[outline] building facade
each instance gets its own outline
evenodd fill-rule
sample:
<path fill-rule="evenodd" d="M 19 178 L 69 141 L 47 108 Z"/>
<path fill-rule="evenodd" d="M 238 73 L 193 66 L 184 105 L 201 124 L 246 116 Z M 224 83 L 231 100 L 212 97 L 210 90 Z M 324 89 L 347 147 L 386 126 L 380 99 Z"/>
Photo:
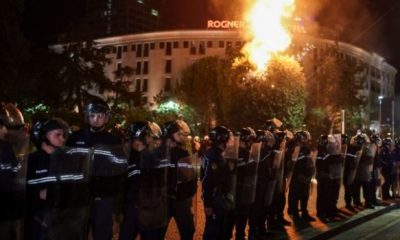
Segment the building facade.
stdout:
<path fill-rule="evenodd" d="M 167 93 L 180 81 L 183 70 L 198 59 L 209 56 L 217 56 L 224 57 L 228 48 L 242 46 L 244 41 L 239 32 L 230 30 L 188 30 L 180 31 L 153 32 L 119 36 L 95 40 L 102 47 L 110 48 L 108 56 L 112 63 L 104 70 L 110 79 L 115 79 L 113 72 L 124 66 L 129 66 L 135 69 L 134 83 L 131 87 L 131 91 L 139 91 L 143 93 L 150 107 L 154 107 L 153 98 L 161 92 Z M 304 35 L 294 38 L 294 44 L 308 50 L 303 53 L 302 64 L 304 68 L 305 76 L 311 76 L 320 55 L 333 53 L 332 48 L 336 49 L 335 54 L 347 62 L 362 64 L 364 70 L 359 76 L 362 86 L 358 95 L 366 100 L 368 112 L 372 112 L 371 119 L 377 119 L 374 112 L 379 104 L 378 96 L 389 97 L 394 97 L 396 69 L 388 63 L 378 54 L 369 52 L 351 44 Z"/>
<path fill-rule="evenodd" d="M 155 0 L 87 0 L 84 20 L 88 28 L 89 36 L 93 36 L 96 38 L 108 36 L 115 36 L 159 30 L 160 19 L 159 6 L 159 1 Z"/>

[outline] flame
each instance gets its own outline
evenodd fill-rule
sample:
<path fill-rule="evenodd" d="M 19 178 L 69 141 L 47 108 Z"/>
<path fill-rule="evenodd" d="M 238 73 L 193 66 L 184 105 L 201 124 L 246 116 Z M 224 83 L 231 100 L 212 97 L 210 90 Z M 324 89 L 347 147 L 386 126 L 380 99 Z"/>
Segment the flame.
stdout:
<path fill-rule="evenodd" d="M 291 35 L 287 27 L 284 26 L 284 21 L 291 18 L 295 8 L 295 0 L 253 0 L 255 1 L 253 5 L 252 4 L 244 17 L 247 27 L 245 30 L 245 38 L 248 39 L 247 43 L 241 50 L 247 60 L 257 68 L 256 72 L 261 73 L 265 72 L 273 55 L 285 51 L 291 43 Z"/>

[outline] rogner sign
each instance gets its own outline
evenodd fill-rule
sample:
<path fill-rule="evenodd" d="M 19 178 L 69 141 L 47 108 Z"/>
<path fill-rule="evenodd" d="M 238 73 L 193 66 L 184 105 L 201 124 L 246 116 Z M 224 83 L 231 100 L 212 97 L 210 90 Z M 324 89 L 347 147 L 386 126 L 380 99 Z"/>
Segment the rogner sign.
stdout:
<path fill-rule="evenodd" d="M 210 29 L 241 29 L 245 27 L 245 23 L 244 21 L 232 20 L 208 20 L 207 23 L 207 28 Z"/>

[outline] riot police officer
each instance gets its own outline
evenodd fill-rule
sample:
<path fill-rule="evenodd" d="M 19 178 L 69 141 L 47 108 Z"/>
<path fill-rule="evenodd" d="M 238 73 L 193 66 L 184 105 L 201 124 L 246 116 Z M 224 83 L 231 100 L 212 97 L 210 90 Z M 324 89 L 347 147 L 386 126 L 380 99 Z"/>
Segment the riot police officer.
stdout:
<path fill-rule="evenodd" d="M 164 230 L 167 226 L 168 219 L 167 184 L 167 172 L 170 165 L 169 160 L 167 157 L 168 150 L 166 144 L 161 142 L 162 131 L 156 123 L 152 122 L 141 123 L 142 127 L 139 126 L 135 134 L 139 140 L 134 142 L 138 145 L 134 147 L 140 152 L 138 167 L 139 165 L 140 174 L 138 178 L 138 187 L 137 202 L 138 220 L 140 232 L 140 238 L 145 240 L 149 239 L 150 240 L 164 239 Z"/>
<path fill-rule="evenodd" d="M 382 168 L 382 174 L 384 178 L 384 183 L 382 186 L 382 199 L 385 200 L 391 199 L 393 198 L 389 191 L 393 189 L 394 178 L 395 180 L 395 176 L 394 165 L 395 167 L 394 161 L 393 144 L 391 139 L 389 138 L 385 138 L 382 142 L 382 146 L 380 151 L 379 152 L 379 161 Z"/>
<path fill-rule="evenodd" d="M 52 239 L 51 232 L 57 223 L 49 221 L 48 216 L 51 207 L 54 202 L 54 186 L 56 181 L 56 177 L 50 173 L 51 155 L 59 148 L 64 146 L 67 135 L 68 127 L 64 121 L 60 119 L 44 119 L 35 123 L 32 128 L 31 139 L 37 150 L 28 156 L 27 183 L 27 208 L 25 228 L 25 239 Z M 56 239 L 61 239 L 61 236 L 52 236 Z M 78 238 L 82 236 L 79 234 Z M 72 231 L 72 229 L 67 230 Z"/>
<path fill-rule="evenodd" d="M 313 161 L 311 157 L 311 153 L 312 149 L 310 145 L 311 140 L 310 135 L 307 131 L 300 131 L 295 134 L 298 139 L 301 145 L 299 156 L 294 166 L 292 178 L 290 182 L 289 190 L 288 205 L 288 213 L 295 218 L 299 219 L 298 206 L 299 201 L 300 203 L 302 215 L 301 216 L 303 220 L 310 221 L 315 221 L 315 219 L 309 215 L 307 207 L 309 198 L 310 190 L 311 179 L 315 171 L 315 167 Z"/>
<path fill-rule="evenodd" d="M 226 225 L 227 220 L 233 217 L 233 212 L 235 205 L 235 167 L 235 158 L 239 157 L 234 155 L 235 150 L 232 151 L 233 155 L 228 157 L 227 147 L 228 141 L 232 141 L 233 137 L 231 130 L 230 130 L 224 126 L 217 126 L 211 130 L 209 136 L 212 146 L 204 153 L 205 165 L 205 173 L 202 181 L 203 193 L 203 201 L 205 210 L 206 220 L 203 238 L 204 240 L 215 239 L 231 239 L 231 234 L 230 227 Z"/>
<path fill-rule="evenodd" d="M 363 189 L 363 194 L 365 202 L 365 208 L 374 208 L 374 205 L 372 203 L 372 194 L 370 184 L 372 178 L 372 174 L 373 166 L 378 148 L 378 141 L 380 141 L 379 137 L 376 135 L 371 136 L 371 140 L 367 135 L 364 135 L 365 143 L 363 146 L 363 152 L 360 159 L 357 170 L 354 183 L 353 184 L 353 196 L 355 205 L 361 207 L 360 190 Z"/>
<path fill-rule="evenodd" d="M 112 237 L 113 214 L 114 208 L 114 197 L 122 191 L 122 180 L 121 176 L 115 177 L 111 177 L 93 176 L 91 180 L 91 190 L 92 198 L 90 222 L 93 238 L 94 240 L 103 239 L 111 239 Z M 111 115 L 110 109 L 106 102 L 100 99 L 96 99 L 88 102 L 85 113 L 85 120 L 89 126 L 73 133 L 68 140 L 67 146 L 74 147 L 89 148 L 99 146 L 115 146 L 121 144 L 121 140 L 108 132 L 106 127 Z M 92 170 L 108 168 L 104 166 L 98 166 L 95 160 Z"/>
<path fill-rule="evenodd" d="M 328 161 L 326 161 L 328 154 L 327 150 L 328 140 L 328 135 L 321 135 L 318 140 L 317 148 L 318 152 L 317 154 L 316 169 L 316 177 L 318 182 L 317 189 L 317 198 L 316 202 L 317 216 L 322 219 L 326 218 L 328 213 L 328 205 L 329 199 L 326 190 L 329 189 L 329 168 Z"/>
<path fill-rule="evenodd" d="M 25 139 L 17 139 L 16 137 L 21 136 L 21 133 L 23 133 L 24 121 L 22 114 L 17 107 L 12 104 L 1 104 L 0 107 L 0 213 L 0 234 L 1 238 L 14 240 L 15 239 L 21 239 L 22 234 L 21 229 L 23 225 L 23 213 L 25 190 L 25 167 L 24 169 L 26 152 L 18 148 L 18 144 L 23 144 Z M 16 155 L 18 152 L 18 158 Z"/>
<path fill-rule="evenodd" d="M 140 152 L 144 150 L 146 146 L 146 137 L 150 128 L 147 125 L 149 124 L 146 122 L 135 122 L 130 124 L 126 131 L 129 139 L 129 150 L 130 148 L 128 163 L 128 175 L 124 185 L 125 189 L 125 195 L 123 211 L 123 220 L 120 227 L 119 234 L 119 239 L 122 240 L 135 239 L 139 233 L 138 213 L 137 208 L 137 199 L 139 183 L 139 179 L 140 171 L 139 167 L 140 159 Z"/>
<path fill-rule="evenodd" d="M 168 222 L 173 217 L 177 225 L 181 239 L 187 240 L 192 239 L 195 231 L 194 220 L 193 214 L 191 210 L 192 204 L 192 198 L 197 190 L 197 179 L 196 175 L 189 152 L 184 147 L 185 141 L 190 133 L 190 129 L 186 122 L 182 120 L 175 120 L 164 123 L 161 128 L 163 133 L 164 143 L 168 147 L 169 151 L 170 168 L 168 170 L 168 178 L 167 182 L 168 186 Z M 167 228 L 165 228 L 166 233 Z"/>
<path fill-rule="evenodd" d="M 273 173 L 275 170 L 273 162 L 273 148 L 275 145 L 275 139 L 274 135 L 270 132 L 266 130 L 256 130 L 256 142 L 261 142 L 260 158 L 257 172 L 256 189 L 255 197 L 253 205 L 251 207 L 251 212 L 249 222 L 249 239 L 256 239 L 264 237 L 267 235 L 265 224 L 267 218 L 268 210 L 270 210 L 271 205 L 273 197 L 275 187 L 274 183 L 275 178 Z"/>
<path fill-rule="evenodd" d="M 364 134 L 359 133 L 352 137 L 350 141 L 346 155 L 345 160 L 344 166 L 343 181 L 345 192 L 344 197 L 347 209 L 353 210 L 353 204 L 361 205 L 359 202 L 354 202 L 353 190 L 353 186 L 357 169 L 363 150 L 363 146 L 366 141 Z"/>
<path fill-rule="evenodd" d="M 137 121 L 129 125 L 127 131 L 130 142 L 129 168 L 128 177 L 125 183 L 125 191 L 126 191 L 124 204 L 123 221 L 121 225 L 119 238 L 120 240 L 133 239 L 140 233 L 142 239 L 162 239 L 162 229 L 165 227 L 167 218 L 165 209 L 166 193 L 166 166 L 156 169 L 162 166 L 154 161 L 161 160 L 155 158 L 155 154 L 149 154 L 159 148 L 159 140 L 161 136 L 161 131 L 158 125 L 152 122 Z M 146 167 L 144 160 L 153 162 L 154 164 L 150 163 Z M 151 209 L 147 209 L 146 203 L 151 203 Z M 146 213 L 146 211 L 154 211 L 152 215 Z M 154 194 L 144 195 L 147 193 L 152 193 L 152 190 Z"/>
<path fill-rule="evenodd" d="M 254 143 L 256 139 L 256 133 L 251 127 L 246 127 L 239 130 L 240 145 L 239 146 L 239 158 L 237 164 L 237 173 L 236 194 L 235 219 L 236 239 L 245 239 L 245 229 L 250 216 L 250 207 L 254 202 L 255 198 L 257 175 L 257 171 L 260 153 L 260 143 Z"/>
<path fill-rule="evenodd" d="M 333 218 L 337 216 L 338 210 L 336 206 L 340 188 L 342 167 L 342 162 L 341 135 L 331 135 L 326 136 L 322 136 L 319 146 L 318 156 L 317 160 L 318 168 L 318 185 L 317 189 L 318 193 L 317 200 L 317 209 L 319 217 L 324 217 Z M 324 189 L 331 189 L 327 192 L 324 192 Z"/>

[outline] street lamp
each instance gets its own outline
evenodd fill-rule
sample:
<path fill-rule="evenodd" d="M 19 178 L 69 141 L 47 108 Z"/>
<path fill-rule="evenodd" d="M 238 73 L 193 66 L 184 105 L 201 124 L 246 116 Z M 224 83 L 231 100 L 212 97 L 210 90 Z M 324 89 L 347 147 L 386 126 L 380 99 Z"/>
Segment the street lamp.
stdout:
<path fill-rule="evenodd" d="M 378 133 L 381 134 L 381 125 L 382 109 L 382 99 L 385 97 L 381 95 L 378 97 L 379 101 L 379 122 L 378 129 Z"/>

